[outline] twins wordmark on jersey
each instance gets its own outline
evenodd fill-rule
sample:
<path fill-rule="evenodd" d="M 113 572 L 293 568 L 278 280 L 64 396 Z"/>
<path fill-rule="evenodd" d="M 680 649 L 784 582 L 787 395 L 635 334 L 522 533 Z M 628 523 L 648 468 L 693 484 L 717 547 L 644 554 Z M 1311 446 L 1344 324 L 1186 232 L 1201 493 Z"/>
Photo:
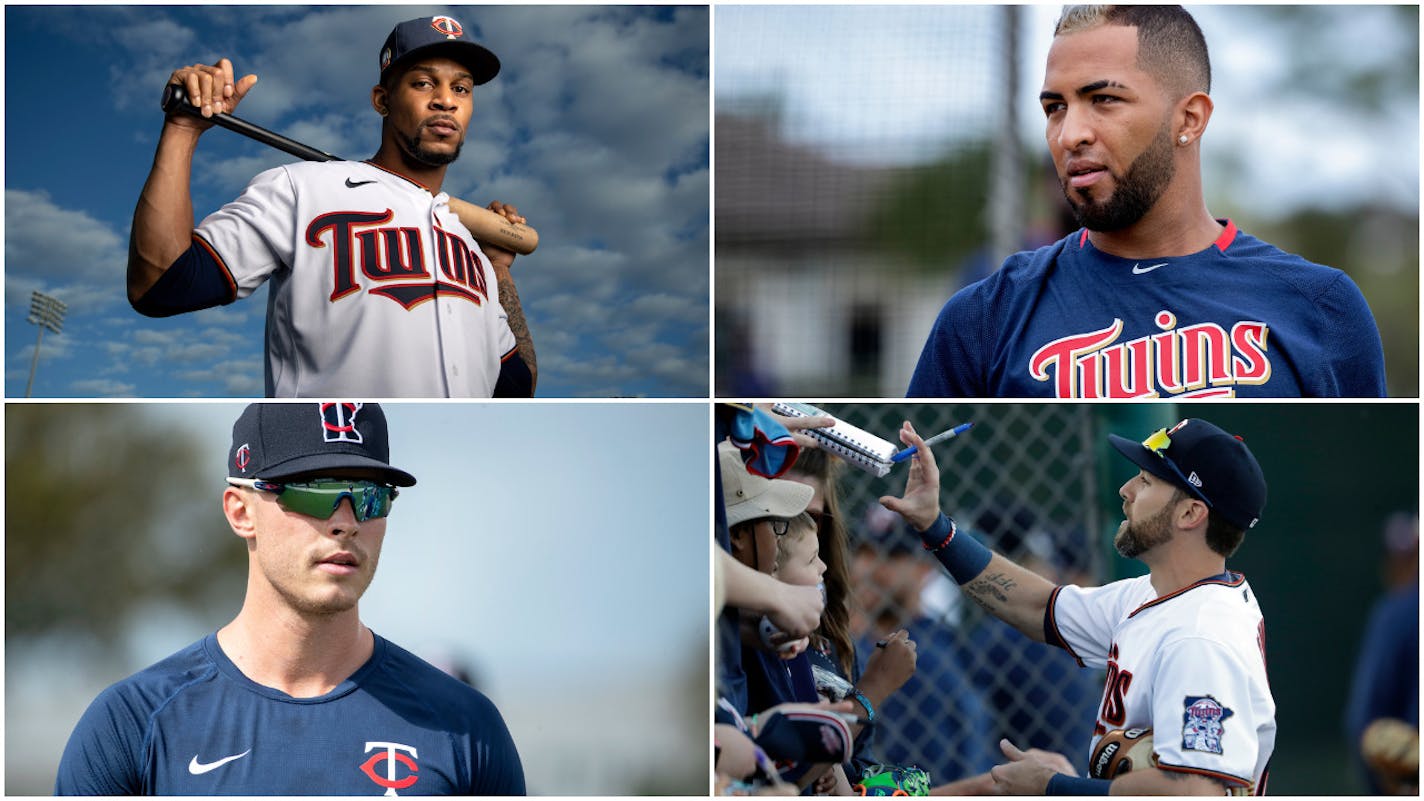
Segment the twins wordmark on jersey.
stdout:
<path fill-rule="evenodd" d="M 1267 354 L 1268 324 L 1254 320 L 1241 320 L 1228 329 L 1211 321 L 1179 327 L 1177 315 L 1165 308 L 1154 315 L 1154 325 L 1164 332 L 1120 342 L 1125 324 L 1120 317 L 1104 328 L 1051 341 L 1032 353 L 1027 369 L 1034 380 L 1052 383 L 1055 398 L 1234 397 L 1236 385 L 1263 385 L 1271 378 L 1271 362 Z"/>
<path fill-rule="evenodd" d="M 393 210 L 387 208 L 379 212 L 342 211 L 320 214 L 305 227 L 305 242 L 313 248 L 332 248 L 332 284 L 328 299 L 334 304 L 361 292 L 389 299 L 408 309 L 435 298 L 438 293 L 452 294 L 480 306 L 489 300 L 482 253 L 469 249 L 459 236 L 444 229 L 433 215 L 431 219 L 435 238 L 433 260 L 428 257 L 421 228 L 386 225 L 394 218 Z M 433 276 L 429 268 L 432 263 L 438 268 Z"/>

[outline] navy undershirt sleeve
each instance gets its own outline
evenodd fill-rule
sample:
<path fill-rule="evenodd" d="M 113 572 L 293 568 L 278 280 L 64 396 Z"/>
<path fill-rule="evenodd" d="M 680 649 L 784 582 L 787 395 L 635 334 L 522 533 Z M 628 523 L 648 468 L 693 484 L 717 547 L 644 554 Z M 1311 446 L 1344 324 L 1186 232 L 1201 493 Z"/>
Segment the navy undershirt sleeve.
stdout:
<path fill-rule="evenodd" d="M 225 270 L 208 249 L 195 240 L 188 250 L 177 259 L 142 297 L 132 303 L 134 309 L 146 317 L 165 317 L 231 303 L 236 299 L 235 285 Z"/>
<path fill-rule="evenodd" d="M 498 398 L 507 397 L 533 397 L 533 378 L 528 366 L 517 353 L 502 362 L 499 376 L 492 396 Z"/>

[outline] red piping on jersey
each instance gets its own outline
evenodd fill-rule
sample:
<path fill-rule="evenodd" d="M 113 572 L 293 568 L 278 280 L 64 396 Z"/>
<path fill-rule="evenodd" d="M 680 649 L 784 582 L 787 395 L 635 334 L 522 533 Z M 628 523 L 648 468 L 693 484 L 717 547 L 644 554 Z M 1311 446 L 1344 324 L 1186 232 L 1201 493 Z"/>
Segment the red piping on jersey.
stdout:
<path fill-rule="evenodd" d="M 500 362 L 503 363 L 510 359 L 511 357 L 515 355 L 518 349 L 517 344 L 515 347 L 511 348 L 511 350 L 505 354 L 500 358 Z"/>
<path fill-rule="evenodd" d="M 238 289 L 237 284 L 229 269 L 213 247 L 194 231 L 192 237 L 194 242 L 208 252 L 220 268 L 222 274 L 229 286 L 232 299 L 236 300 Z"/>
<path fill-rule="evenodd" d="M 1233 242 L 1239 230 L 1231 219 L 1217 220 L 1225 226 L 1218 238 L 1213 243 L 1223 254 Z"/>
<path fill-rule="evenodd" d="M 1047 604 L 1048 621 L 1057 642 L 1047 643 L 1060 647 L 1072 656 L 1080 667 L 1086 667 L 1084 662 L 1069 645 L 1058 629 L 1054 612 L 1057 597 L 1065 585 L 1059 585 L 1053 589 Z"/>
<path fill-rule="evenodd" d="M 1162 770 L 1207 776 L 1218 780 L 1240 785 L 1248 788 L 1252 788 L 1252 781 L 1229 774 L 1200 768 L 1170 765 L 1159 761 L 1156 766 Z"/>
<path fill-rule="evenodd" d="M 1128 615 L 1129 618 L 1148 608 L 1171 599 L 1195 588 L 1208 585 L 1220 585 L 1230 587 L 1239 587 L 1246 581 L 1244 575 L 1229 571 L 1227 575 L 1231 576 L 1231 580 L 1226 580 L 1215 578 L 1204 579 L 1143 604 Z"/>
<path fill-rule="evenodd" d="M 384 167 L 369 160 L 362 162 L 395 176 L 405 180 L 434 195 L 434 191 L 417 181 L 397 171 Z"/>
<path fill-rule="evenodd" d="M 1212 244 L 1221 252 L 1225 252 L 1233 242 L 1238 233 L 1238 229 L 1231 219 L 1217 220 L 1224 225 L 1224 229 Z M 1088 241 L 1089 229 L 1083 228 L 1078 243 L 1080 250 Z"/>

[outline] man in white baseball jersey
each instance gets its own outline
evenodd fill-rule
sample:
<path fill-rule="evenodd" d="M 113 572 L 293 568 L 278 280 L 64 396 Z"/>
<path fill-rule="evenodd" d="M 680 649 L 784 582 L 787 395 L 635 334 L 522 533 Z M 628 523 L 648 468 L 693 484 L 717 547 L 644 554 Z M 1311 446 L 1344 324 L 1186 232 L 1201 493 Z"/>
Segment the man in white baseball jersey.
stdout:
<path fill-rule="evenodd" d="M 445 15 L 402 22 L 393 29 L 379 55 L 380 81 L 371 91 L 371 104 L 383 121 L 378 153 L 365 162 L 301 162 L 258 174 L 240 197 L 194 226 L 189 184 L 194 150 L 213 113 L 232 112 L 258 79 L 254 74 L 235 80 L 230 60 L 176 69 L 168 83 L 182 86 L 204 118 L 175 113 L 166 118 L 152 170 L 136 206 L 130 246 L 128 292 L 131 304 L 144 315 L 164 316 L 225 304 L 248 295 L 270 278 L 265 357 L 267 396 L 478 397 L 532 395 L 537 374 L 533 347 L 510 272 L 514 253 L 475 241 L 450 209 L 441 187 L 448 165 L 457 158 L 471 122 L 473 88 L 494 78 L 501 65 L 493 53 L 468 38 L 459 22 Z M 513 222 L 525 222 L 514 207 L 495 202 L 489 207 Z"/>
<path fill-rule="evenodd" d="M 1264 623 L 1254 592 L 1241 574 L 1225 570 L 1225 562 L 1258 520 L 1267 495 L 1261 467 L 1242 440 L 1203 420 L 1190 418 L 1139 443 L 1110 434 L 1111 444 L 1141 469 L 1119 489 L 1125 518 L 1113 542 L 1120 554 L 1145 562 L 1150 573 L 1097 588 L 1058 586 L 987 549 L 970 536 L 956 533 L 955 523 L 939 510 L 939 473 L 933 455 L 907 421 L 900 440 L 917 448 L 903 498 L 883 497 L 880 503 L 904 516 L 970 598 L 1029 637 L 1065 648 L 1083 665 L 1107 670 L 1107 680 L 1094 731 L 1093 746 L 1111 729 L 1151 728 L 1154 736 L 1154 764 L 1108 779 L 1081 778 L 1059 773 L 1003 740 L 1000 745 L 1010 762 L 991 769 L 997 792 L 1034 795 L 1149 794 L 1183 795 L 1263 792 L 1276 732 L 1275 707 L 1267 681 L 1264 652 Z"/>

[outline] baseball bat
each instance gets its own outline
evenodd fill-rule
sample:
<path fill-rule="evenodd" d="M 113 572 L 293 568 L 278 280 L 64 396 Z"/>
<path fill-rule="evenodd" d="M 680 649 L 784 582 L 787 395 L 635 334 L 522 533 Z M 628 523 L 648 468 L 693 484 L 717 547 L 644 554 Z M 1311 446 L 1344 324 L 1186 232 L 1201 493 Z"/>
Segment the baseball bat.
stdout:
<path fill-rule="evenodd" d="M 522 255 L 532 253 L 538 246 L 538 232 L 530 226 L 512 223 L 500 214 L 452 196 L 448 199 L 450 209 L 475 238 Z M 307 161 L 345 161 L 341 157 L 319 150 L 230 114 L 219 112 L 206 119 L 214 124 Z M 188 102 L 185 89 L 181 85 L 167 84 L 160 104 L 165 113 L 183 113 L 201 118 L 201 110 Z"/>

